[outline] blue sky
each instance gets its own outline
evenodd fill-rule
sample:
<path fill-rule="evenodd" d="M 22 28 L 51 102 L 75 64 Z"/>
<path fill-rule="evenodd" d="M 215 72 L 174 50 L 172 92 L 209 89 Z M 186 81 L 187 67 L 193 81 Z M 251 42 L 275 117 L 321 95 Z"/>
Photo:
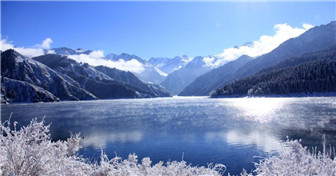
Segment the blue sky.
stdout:
<path fill-rule="evenodd" d="M 146 59 L 156 56 L 171 57 L 185 54 L 189 56 L 220 54 L 226 48 L 257 40 L 263 35 L 271 35 L 275 34 L 274 25 L 286 23 L 293 27 L 301 27 L 303 23 L 315 25 L 326 24 L 335 19 L 335 2 L 5 2 L 1 1 L 1 37 L 13 42 L 17 46 L 23 46 L 27 47 L 36 45 L 48 37 L 53 40 L 51 47 L 67 46 L 73 48 L 81 48 L 95 50 L 103 50 L 105 54 L 110 53 L 118 54 L 124 52 L 138 55 Z"/>

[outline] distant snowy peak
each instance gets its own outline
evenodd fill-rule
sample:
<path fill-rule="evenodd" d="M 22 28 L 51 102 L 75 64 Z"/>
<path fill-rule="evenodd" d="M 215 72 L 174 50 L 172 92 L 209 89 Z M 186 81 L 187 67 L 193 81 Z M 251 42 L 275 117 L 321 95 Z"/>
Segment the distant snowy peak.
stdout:
<path fill-rule="evenodd" d="M 159 84 L 167 75 L 167 73 L 156 67 L 138 56 L 125 53 L 121 53 L 120 55 L 114 54 L 109 54 L 105 56 L 105 59 L 117 62 L 118 61 L 122 61 L 126 62 L 134 60 L 138 61 L 143 67 L 144 68 L 142 72 L 139 72 L 135 73 L 141 80 L 148 83 L 149 82 L 156 83 L 154 84 Z"/>
<path fill-rule="evenodd" d="M 138 56 L 125 53 L 122 53 L 119 55 L 111 53 L 112 54 L 108 54 L 104 57 L 109 60 L 116 61 L 120 60 L 129 61 L 134 59 L 138 61 L 143 64 L 147 64 L 145 63 L 147 62 Z"/>
<path fill-rule="evenodd" d="M 197 56 L 187 63 L 185 67 L 187 68 L 191 68 L 208 67 L 215 67 L 214 64 L 214 62 L 215 64 L 218 58 L 213 56 Z"/>
<path fill-rule="evenodd" d="M 177 56 L 173 59 L 179 59 L 183 61 L 185 63 L 191 62 L 190 61 L 194 58 L 190 57 L 186 56 L 188 55 L 183 55 L 181 56 Z"/>
<path fill-rule="evenodd" d="M 189 62 L 194 58 L 192 58 L 185 55 L 181 56 L 177 56 L 173 58 L 159 57 L 154 57 L 149 60 L 149 63 L 154 66 L 161 70 L 163 72 L 167 74 L 169 74 L 176 70 L 177 70 L 183 67 Z"/>
<path fill-rule="evenodd" d="M 77 54 L 78 53 L 84 53 L 86 51 L 84 49 L 80 48 L 79 48 L 75 50 Z"/>
<path fill-rule="evenodd" d="M 161 57 L 153 57 L 151 58 L 150 58 L 148 62 L 154 66 L 159 67 L 161 67 L 171 60 L 171 58 Z"/>
<path fill-rule="evenodd" d="M 91 50 L 85 50 L 81 48 L 76 49 L 76 50 L 66 47 L 61 47 L 57 48 L 54 48 L 50 50 L 55 52 L 55 54 L 68 56 L 69 55 L 76 55 L 85 54 L 89 54 L 93 51 Z"/>

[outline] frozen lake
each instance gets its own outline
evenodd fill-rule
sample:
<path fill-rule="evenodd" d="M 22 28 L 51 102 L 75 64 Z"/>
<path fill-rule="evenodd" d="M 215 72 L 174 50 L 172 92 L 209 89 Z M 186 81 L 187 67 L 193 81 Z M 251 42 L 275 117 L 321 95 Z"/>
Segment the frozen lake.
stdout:
<path fill-rule="evenodd" d="M 47 124 L 51 123 L 51 133 L 54 140 L 67 138 L 72 133 L 80 133 L 84 137 L 80 154 L 93 160 L 98 160 L 101 148 L 111 157 L 117 155 L 127 159 L 128 153 L 136 153 L 140 159 L 149 156 L 155 164 L 160 161 L 178 160 L 182 159 L 193 165 L 206 165 L 210 163 L 221 163 L 227 165 L 227 171 L 237 175 L 244 168 L 248 171 L 254 168 L 252 163 L 259 161 L 255 156 L 268 156 L 281 151 L 282 142 L 286 140 L 286 135 L 290 139 L 302 139 L 302 143 L 307 146 L 317 146 L 321 150 L 323 141 L 328 145 L 336 146 L 336 97 L 283 98 L 234 98 L 212 99 L 205 97 L 176 97 L 172 98 L 138 99 L 127 99 L 92 101 L 50 103 L 1 105 L 1 121 L 7 120 L 11 112 L 13 112 L 11 121 L 18 121 L 20 125 L 26 125 L 34 116 L 41 120 L 44 116 Z"/>

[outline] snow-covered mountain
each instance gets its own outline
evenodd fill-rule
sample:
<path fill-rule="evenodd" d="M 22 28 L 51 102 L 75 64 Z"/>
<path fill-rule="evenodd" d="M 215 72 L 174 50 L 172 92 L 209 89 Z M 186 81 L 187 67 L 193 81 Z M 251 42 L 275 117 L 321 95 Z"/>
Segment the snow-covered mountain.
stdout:
<path fill-rule="evenodd" d="M 29 58 L 22 55 L 14 50 L 10 49 L 1 53 L 1 76 L 8 79 L 2 79 L 2 84 L 1 92 L 8 102 L 28 101 L 28 95 L 32 95 L 33 97 L 37 97 L 36 101 L 43 101 L 47 96 L 48 101 L 54 100 L 57 101 L 58 97 L 60 100 L 94 100 L 98 98 L 92 94 L 84 89 L 73 84 L 56 72 L 47 66 L 41 63 Z M 21 94 L 26 94 L 25 100 L 16 98 Z M 9 89 L 8 85 L 9 86 L 16 87 L 16 89 Z M 53 94 L 55 96 L 48 95 L 49 93 Z"/>
<path fill-rule="evenodd" d="M 50 50 L 55 52 L 55 54 L 68 56 L 69 55 L 75 55 L 84 54 L 88 54 L 92 52 L 91 50 L 86 50 L 79 48 L 75 50 L 67 47 L 60 47 L 58 48 L 54 48 Z"/>
<path fill-rule="evenodd" d="M 63 76 L 72 79 L 78 83 L 81 87 L 87 90 L 96 96 L 101 99 L 116 98 L 139 98 L 150 97 L 169 96 L 168 92 L 166 92 L 162 87 L 161 89 L 155 85 L 150 84 L 146 84 L 139 80 L 135 75 L 130 72 L 127 72 L 112 68 L 101 66 L 94 67 L 85 63 L 79 63 L 65 56 L 51 54 L 32 58 L 50 67 Z"/>
<path fill-rule="evenodd" d="M 181 91 L 179 95 L 182 96 L 188 96 L 192 95 L 201 96 L 207 96 L 213 89 L 221 87 L 222 81 L 224 79 L 231 76 L 233 74 L 247 63 L 253 59 L 247 55 L 243 55 L 237 59 L 230 62 L 201 75 L 195 79 L 187 86 Z"/>
<path fill-rule="evenodd" d="M 168 75 L 169 74 L 176 70 L 177 70 L 185 66 L 192 58 L 189 57 L 185 55 L 181 56 L 177 56 L 173 58 L 157 57 L 150 58 L 149 63 L 160 70 L 164 73 Z"/>
<path fill-rule="evenodd" d="M 169 94 L 161 85 L 149 84 L 145 83 L 138 79 L 133 73 L 103 66 L 94 67 L 86 63 L 79 63 L 69 58 L 65 55 L 69 54 L 73 54 L 73 50 L 66 50 L 70 52 L 63 52 L 64 55 L 50 54 L 46 54 L 38 57 L 30 58 L 24 56 L 12 49 L 1 53 L 1 97 L 2 103 L 13 102 L 45 102 L 65 100 L 94 100 L 98 99 L 125 98 L 143 98 L 169 96 Z"/>
<path fill-rule="evenodd" d="M 145 83 L 136 77 L 133 73 L 120 70 L 114 68 L 110 68 L 105 66 L 97 66 L 96 69 L 101 72 L 106 74 L 107 75 L 111 78 L 117 81 L 123 82 L 127 84 L 132 85 L 141 89 L 149 94 L 154 97 L 164 97 L 169 96 L 169 94 L 165 89 L 165 88 L 160 85 L 156 84 L 149 83 Z"/>
<path fill-rule="evenodd" d="M 122 53 L 119 55 L 111 53 L 112 54 L 107 54 L 105 57 L 106 59 L 116 61 L 120 60 L 129 61 L 133 60 L 133 59 L 138 61 L 143 64 L 147 64 L 145 63 L 147 62 L 138 56 L 125 53 Z"/>
<path fill-rule="evenodd" d="M 152 83 L 157 84 L 161 83 L 167 75 L 162 71 L 143 59 L 138 56 L 125 53 L 123 53 L 119 55 L 115 54 L 109 54 L 104 57 L 108 60 L 117 61 L 122 61 L 126 62 L 128 61 L 135 60 L 142 64 L 143 70 L 142 72 L 134 73 L 135 74 L 143 81 L 148 83 Z"/>
<path fill-rule="evenodd" d="M 251 76 L 268 67 L 273 66 L 283 61 L 292 57 L 299 56 L 306 53 L 322 50 L 335 44 L 336 44 L 335 36 L 336 32 L 336 22 L 332 20 L 329 24 L 317 26 L 313 28 L 308 30 L 296 38 L 292 38 L 284 42 L 270 52 L 257 57 L 252 59 L 247 56 L 243 56 L 236 60 L 215 69 L 203 75 L 198 78 L 185 89 L 180 95 L 189 96 L 209 95 L 212 90 L 222 88 L 229 83 L 246 77 Z"/>
<path fill-rule="evenodd" d="M 143 71 L 139 73 L 134 73 L 143 81 L 149 83 L 155 84 L 159 84 L 164 80 L 167 75 L 155 67 L 150 65 L 146 65 Z"/>
<path fill-rule="evenodd" d="M 178 94 L 197 77 L 211 70 L 212 68 L 213 67 L 207 64 L 207 60 L 213 60 L 218 59 L 212 56 L 205 57 L 199 56 L 198 56 L 193 59 L 189 62 L 183 67 L 174 71 L 167 76 L 165 80 L 160 84 L 165 87 L 168 92 L 174 95 Z"/>
<path fill-rule="evenodd" d="M 103 59 L 110 60 L 115 62 L 119 62 L 124 63 L 134 60 L 140 63 L 137 65 L 141 65 L 143 71 L 139 72 L 133 72 L 138 78 L 147 83 L 158 84 L 162 82 L 167 75 L 167 74 L 154 66 L 145 60 L 138 56 L 132 54 L 122 53 L 118 55 L 118 54 L 111 53 L 106 55 Z M 60 55 L 64 56 L 75 55 L 85 54 L 88 55 L 92 52 L 94 51 L 90 50 L 86 50 L 80 49 L 75 50 L 67 47 L 62 47 L 58 48 L 55 48 L 51 49 L 54 53 Z"/>

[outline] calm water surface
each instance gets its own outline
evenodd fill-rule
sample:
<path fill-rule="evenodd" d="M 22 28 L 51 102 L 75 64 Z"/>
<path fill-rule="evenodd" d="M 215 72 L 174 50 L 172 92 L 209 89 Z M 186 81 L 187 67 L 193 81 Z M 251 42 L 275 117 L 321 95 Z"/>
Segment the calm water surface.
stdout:
<path fill-rule="evenodd" d="M 206 165 L 210 163 L 224 163 L 227 167 L 227 171 L 234 174 L 240 173 L 244 167 L 249 172 L 253 167 L 253 162 L 259 161 L 255 156 L 269 156 L 281 151 L 282 144 L 287 138 L 294 139 L 302 139 L 302 143 L 307 146 L 318 146 L 321 150 L 323 141 L 328 145 L 336 146 L 336 97 L 290 98 L 240 98 L 210 99 L 206 97 L 178 97 L 174 98 L 134 99 L 73 102 L 1 105 L 1 121 L 7 120 L 13 111 L 12 120 L 18 121 L 20 125 L 27 125 L 32 118 L 42 119 L 44 115 L 46 123 L 51 123 L 51 133 L 54 140 L 67 138 L 71 132 L 76 133 L 80 132 L 84 138 L 82 142 L 83 147 L 79 154 L 96 161 L 102 148 L 111 157 L 117 155 L 127 159 L 128 153 L 136 153 L 140 159 L 149 156 L 155 164 L 160 161 L 179 160 L 183 159 L 193 165 Z"/>

